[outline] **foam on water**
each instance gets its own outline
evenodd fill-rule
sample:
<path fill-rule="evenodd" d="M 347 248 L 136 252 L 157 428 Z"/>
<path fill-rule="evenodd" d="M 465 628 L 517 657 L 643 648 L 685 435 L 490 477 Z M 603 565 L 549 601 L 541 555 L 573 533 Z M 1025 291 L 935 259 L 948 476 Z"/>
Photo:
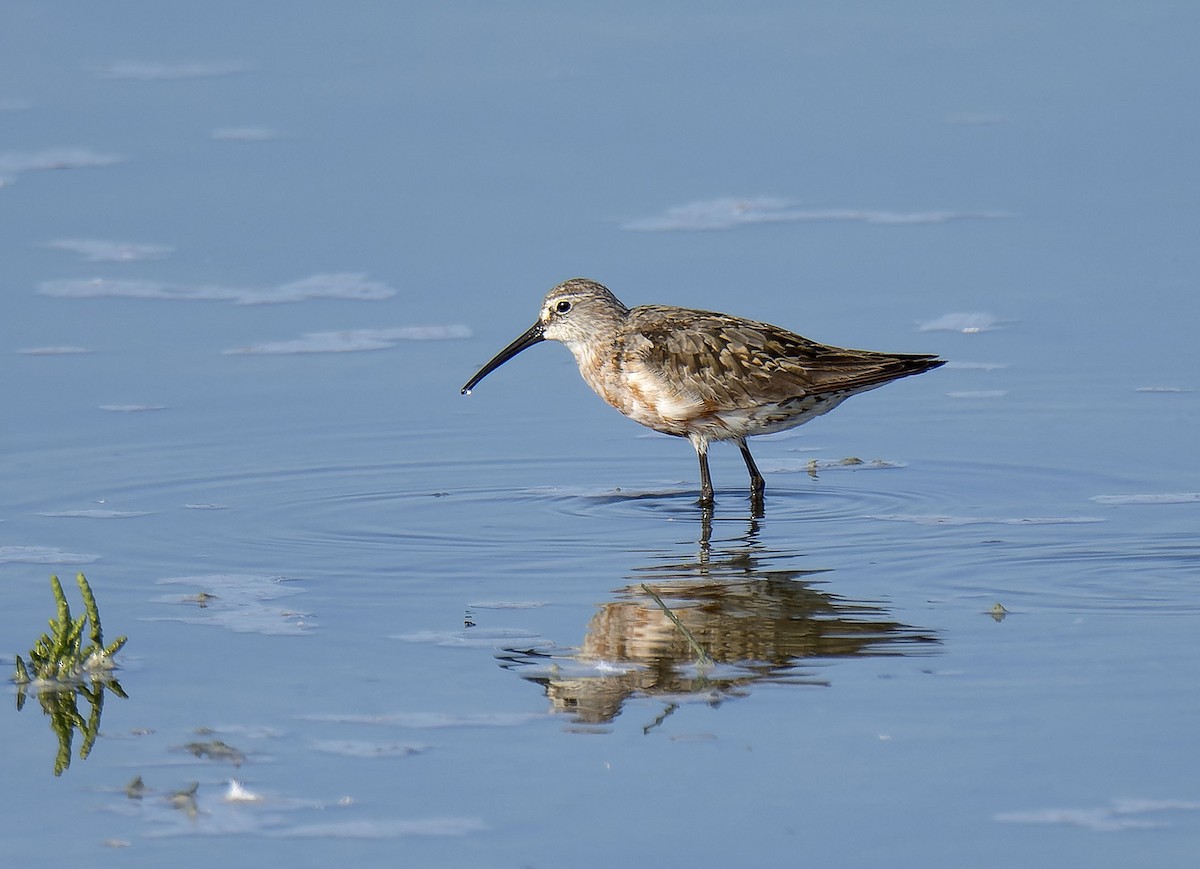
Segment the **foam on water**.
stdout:
<path fill-rule="evenodd" d="M 376 301 L 393 297 L 397 291 L 384 283 L 369 279 L 364 273 L 322 273 L 271 287 L 238 287 L 219 285 L 187 285 L 145 280 L 96 278 L 44 281 L 36 289 L 39 295 L 63 298 L 131 298 L 191 301 L 229 301 L 239 305 L 253 305 L 293 303 L 316 299 L 335 299 L 365 301 Z"/>
<path fill-rule="evenodd" d="M 208 136 L 215 141 L 238 142 L 263 142 L 283 138 L 283 133 L 270 127 L 264 126 L 245 126 L 241 127 L 223 127 L 212 130 Z"/>
<path fill-rule="evenodd" d="M 105 79 L 143 81 L 170 81 L 227 76 L 246 73 L 253 69 L 252 65 L 239 61 L 200 61 L 171 63 L 152 61 L 138 61 L 129 60 L 115 62 L 95 67 L 94 71 L 97 76 Z"/>
<path fill-rule="evenodd" d="M 432 325 L 383 328 L 372 328 L 308 333 L 297 339 L 259 343 L 221 351 L 226 355 L 279 355 L 357 352 L 388 349 L 403 341 L 430 341 L 463 339 L 472 337 L 473 331 L 464 325 Z"/>
<path fill-rule="evenodd" d="M 668 208 L 660 215 L 630 220 L 621 225 L 622 229 L 641 232 L 700 231 L 721 230 L 756 224 L 818 222 L 860 222 L 872 224 L 940 224 L 955 220 L 996 218 L 1006 216 L 1002 212 L 941 210 L 929 211 L 901 211 L 854 208 L 799 208 L 793 200 L 775 197 L 756 196 L 737 198 L 732 197 L 696 201 Z"/>
<path fill-rule="evenodd" d="M 175 251 L 174 247 L 167 245 L 84 238 L 56 239 L 45 244 L 49 248 L 63 250 L 77 254 L 85 260 L 92 262 L 129 262 L 164 259 Z"/>
<path fill-rule="evenodd" d="M 921 323 L 918 327 L 919 331 L 924 332 L 945 331 L 969 334 L 991 331 L 999 327 L 1002 321 L 995 315 L 985 312 L 973 312 L 969 313 L 949 313 L 935 319 Z"/>
<path fill-rule="evenodd" d="M 70 552 L 54 547 L 34 545 L 0 545 L 0 564 L 20 563 L 25 564 L 55 564 L 72 565 L 89 564 L 100 560 L 101 555 Z"/>

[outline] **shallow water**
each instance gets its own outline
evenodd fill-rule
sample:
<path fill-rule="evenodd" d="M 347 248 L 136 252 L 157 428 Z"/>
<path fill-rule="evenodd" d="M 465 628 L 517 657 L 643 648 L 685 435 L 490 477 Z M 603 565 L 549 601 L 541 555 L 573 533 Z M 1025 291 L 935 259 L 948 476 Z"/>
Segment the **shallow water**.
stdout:
<path fill-rule="evenodd" d="M 15 3 L 0 39 L 0 198 L 6 266 L 0 333 L 4 491 L 0 505 L 0 667 L 25 654 L 54 611 L 47 578 L 87 572 L 109 637 L 129 635 L 117 674 L 127 699 L 106 693 L 96 746 L 55 777 L 59 741 L 35 696 L 0 716 L 8 859 L 127 865 L 199 866 L 273 858 L 298 865 L 586 866 L 811 862 L 913 866 L 1193 866 L 1200 839 L 1197 763 L 1200 481 L 1194 458 L 1198 397 L 1194 45 L 1200 17 L 1190 4 L 1103 4 L 1087 12 L 1016 6 L 921 13 L 874 6 L 548 9 L 236 6 L 148 4 L 109 9 Z M 751 442 L 768 485 L 765 517 L 752 519 L 737 450 L 714 446 L 715 514 L 702 515 L 692 448 L 624 421 L 587 391 L 563 347 L 536 347 L 488 377 L 468 399 L 457 391 L 478 366 L 530 324 L 548 287 L 578 273 L 604 281 L 628 303 L 671 302 L 774 321 L 826 342 L 944 355 L 949 366 L 857 398 L 803 428 Z"/>

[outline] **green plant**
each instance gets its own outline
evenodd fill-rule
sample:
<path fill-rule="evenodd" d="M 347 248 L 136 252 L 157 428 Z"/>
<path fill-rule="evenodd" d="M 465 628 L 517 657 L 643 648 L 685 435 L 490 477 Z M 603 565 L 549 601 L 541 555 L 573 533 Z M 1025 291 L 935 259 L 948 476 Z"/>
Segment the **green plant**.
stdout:
<path fill-rule="evenodd" d="M 30 663 L 28 668 L 19 654 L 16 658 L 16 670 L 14 681 L 19 685 L 25 685 L 36 679 L 70 683 L 85 675 L 106 673 L 114 668 L 113 657 L 126 643 L 128 637 L 122 636 L 106 647 L 103 643 L 101 622 L 95 598 L 83 572 L 76 577 L 84 601 L 85 613 L 77 618 L 72 618 L 69 606 L 58 577 L 54 574 L 49 578 L 57 606 L 57 616 L 49 622 L 50 632 L 42 635 L 29 652 Z M 90 623 L 88 637 L 91 642 L 85 648 L 83 632 Z"/>
<path fill-rule="evenodd" d="M 55 776 L 60 775 L 70 765 L 72 740 L 76 729 L 83 734 L 84 740 L 79 752 L 80 760 L 88 757 L 99 731 L 105 690 L 110 690 L 124 699 L 127 695 L 112 674 L 116 666 L 113 656 L 127 643 L 124 635 L 105 647 L 103 641 L 101 624 L 96 600 L 83 572 L 76 577 L 83 598 L 85 613 L 77 618 L 73 618 L 58 576 L 51 576 L 50 582 L 57 606 L 56 617 L 49 621 L 50 630 L 38 639 L 30 651 L 28 665 L 18 654 L 13 680 L 17 685 L 17 710 L 23 709 L 28 689 L 32 686 L 59 742 L 59 749 L 55 764 Z M 80 694 L 90 704 L 90 711 L 86 719 L 79 711 L 78 701 Z M 84 645 L 85 628 L 89 644 Z"/>

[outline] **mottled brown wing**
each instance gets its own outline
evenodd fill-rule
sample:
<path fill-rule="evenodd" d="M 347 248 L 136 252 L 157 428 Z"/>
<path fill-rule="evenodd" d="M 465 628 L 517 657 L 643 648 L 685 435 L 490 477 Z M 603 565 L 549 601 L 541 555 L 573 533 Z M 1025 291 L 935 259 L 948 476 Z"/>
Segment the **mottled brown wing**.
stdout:
<path fill-rule="evenodd" d="M 720 408 L 747 407 L 810 395 L 863 391 L 902 377 L 928 370 L 943 363 L 929 355 L 888 354 L 826 346 L 771 325 L 715 313 L 662 306 L 645 306 L 632 310 L 628 328 L 645 339 L 629 343 L 644 370 L 656 372 L 669 388 Z"/>

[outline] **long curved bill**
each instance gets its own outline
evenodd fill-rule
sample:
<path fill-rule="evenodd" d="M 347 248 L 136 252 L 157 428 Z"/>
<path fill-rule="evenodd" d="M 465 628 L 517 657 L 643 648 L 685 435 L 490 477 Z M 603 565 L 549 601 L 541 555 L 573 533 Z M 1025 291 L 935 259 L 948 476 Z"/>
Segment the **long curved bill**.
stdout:
<path fill-rule="evenodd" d="M 461 389 L 461 394 L 468 395 L 477 384 L 492 371 L 524 350 L 544 340 L 543 325 L 540 321 L 532 326 L 500 352 L 480 369 Z"/>

